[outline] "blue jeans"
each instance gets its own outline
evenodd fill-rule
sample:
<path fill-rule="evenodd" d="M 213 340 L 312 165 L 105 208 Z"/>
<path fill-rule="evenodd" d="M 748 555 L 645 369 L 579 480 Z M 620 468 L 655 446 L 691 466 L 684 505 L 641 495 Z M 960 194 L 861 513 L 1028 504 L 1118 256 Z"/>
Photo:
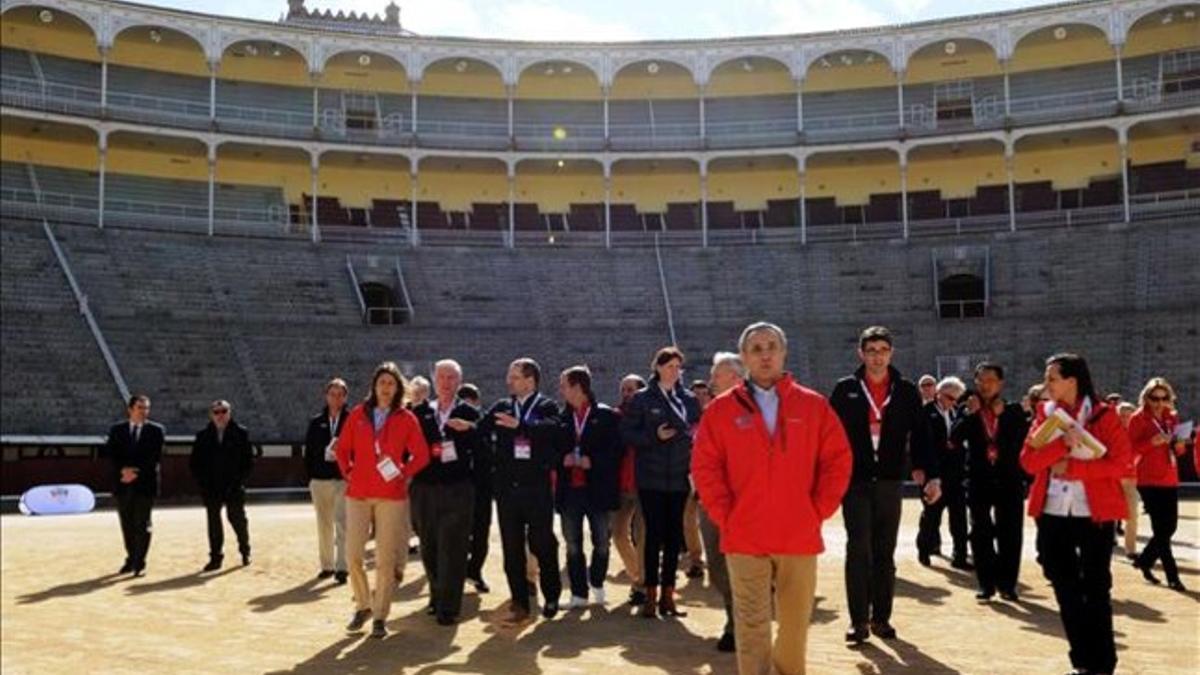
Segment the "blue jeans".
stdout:
<path fill-rule="evenodd" d="M 589 506 L 585 489 L 569 488 L 567 492 L 561 510 L 562 528 L 567 550 L 567 567 L 572 596 L 587 598 L 589 582 L 592 588 L 602 588 L 607 575 L 610 556 L 609 515 L 607 511 Z M 589 568 L 583 549 L 583 523 L 586 518 L 592 545 L 592 560 Z"/>

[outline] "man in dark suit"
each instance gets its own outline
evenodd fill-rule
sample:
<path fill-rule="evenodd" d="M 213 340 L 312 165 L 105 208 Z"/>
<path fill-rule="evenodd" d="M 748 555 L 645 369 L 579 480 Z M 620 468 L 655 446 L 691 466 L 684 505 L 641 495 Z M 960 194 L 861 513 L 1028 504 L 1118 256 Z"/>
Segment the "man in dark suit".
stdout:
<path fill-rule="evenodd" d="M 619 413 L 596 400 L 592 387 L 590 373 L 586 366 L 573 366 L 560 375 L 560 393 L 565 403 L 561 416 L 559 440 L 562 459 L 559 465 L 555 503 L 561 515 L 563 535 L 566 541 L 568 574 L 571 590 L 570 609 L 583 609 L 588 603 L 589 586 L 594 604 L 602 607 L 605 603 L 604 581 L 607 576 L 610 556 L 609 525 L 611 514 L 619 508 L 619 469 L 624 450 Z M 592 558 L 589 568 L 583 549 L 583 524 L 586 519 L 591 538 Z"/>
<path fill-rule="evenodd" d="M 132 573 L 136 576 L 143 576 L 151 537 L 151 514 L 158 489 L 159 468 L 165 437 L 165 427 L 148 419 L 151 405 L 149 397 L 137 393 L 129 398 L 127 410 L 128 420 L 114 425 L 109 430 L 103 452 L 112 462 L 115 484 L 114 489 L 126 555 L 125 561 L 119 573 Z"/>
<path fill-rule="evenodd" d="M 940 532 L 943 510 L 948 512 L 953 551 L 951 566 L 957 569 L 968 570 L 973 569 L 967 559 L 968 541 L 968 529 L 964 486 L 965 460 L 963 449 L 951 441 L 951 433 L 964 414 L 957 402 L 967 388 L 959 378 L 950 376 L 935 384 L 936 392 L 933 400 L 925 404 L 924 413 L 929 424 L 931 447 L 938 458 L 942 497 L 939 501 L 924 504 L 916 541 L 919 562 L 924 566 L 931 566 L 931 555 L 940 554 L 941 539 Z"/>
<path fill-rule="evenodd" d="M 475 504 L 473 465 L 478 444 L 478 434 L 474 427 L 479 418 L 478 410 L 456 397 L 462 378 L 461 365 L 447 358 L 434 365 L 434 386 L 437 399 L 425 401 L 413 408 L 431 450 L 432 462 L 413 478 L 411 492 L 412 515 L 420 538 L 419 551 L 430 588 L 429 613 L 435 616 L 439 625 L 448 626 L 455 624 L 461 611 L 464 581 L 466 576 Z"/>
<path fill-rule="evenodd" d="M 231 406 L 227 400 L 217 400 L 210 405 L 210 423 L 195 436 L 190 462 L 191 471 L 200 489 L 207 513 L 208 538 L 211 558 L 203 571 L 215 571 L 221 567 L 223 560 L 224 529 L 221 520 L 221 509 L 225 507 L 228 519 L 236 534 L 243 565 L 250 564 L 250 545 L 245 507 L 245 484 L 253 465 L 253 451 L 246 429 L 232 419 Z"/>
<path fill-rule="evenodd" d="M 929 442 L 929 427 L 922 410 L 922 401 L 916 386 L 892 367 L 893 337 L 886 327 L 872 326 L 860 333 L 858 355 L 863 364 L 853 375 L 838 382 L 829 400 L 841 420 L 853 450 L 853 472 L 850 486 L 843 499 L 843 517 L 847 531 L 847 549 L 845 567 L 847 602 L 852 622 L 844 637 L 849 644 L 861 644 L 872 634 L 884 639 L 896 638 L 896 632 L 890 621 L 894 598 L 895 576 L 894 554 L 901 517 L 901 485 L 906 464 L 911 458 L 912 478 L 923 490 L 927 503 L 941 498 L 937 461 Z"/>

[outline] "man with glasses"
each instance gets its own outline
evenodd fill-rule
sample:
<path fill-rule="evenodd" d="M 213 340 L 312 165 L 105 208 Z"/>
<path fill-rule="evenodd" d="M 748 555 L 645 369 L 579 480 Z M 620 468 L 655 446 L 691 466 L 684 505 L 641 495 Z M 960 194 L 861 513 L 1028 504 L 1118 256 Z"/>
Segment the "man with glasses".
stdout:
<path fill-rule="evenodd" d="M 231 404 L 223 399 L 210 404 L 210 423 L 195 436 L 190 462 L 191 472 L 200 490 L 206 510 L 210 560 L 203 570 L 212 572 L 221 568 L 223 560 L 224 531 L 221 521 L 221 511 L 224 506 L 228 519 L 237 537 L 243 565 L 249 565 L 251 560 L 247 518 L 245 512 L 245 484 L 253 465 L 253 452 L 246 429 L 231 418 Z"/>
<path fill-rule="evenodd" d="M 129 398 L 127 409 L 127 421 L 117 423 L 110 428 L 104 447 L 104 455 L 111 460 L 115 481 L 114 492 L 126 555 L 126 559 L 118 574 L 132 573 L 137 578 L 144 574 L 151 537 L 151 514 L 158 488 L 159 468 L 166 431 L 163 426 L 148 419 L 151 403 L 148 396 L 136 394 Z"/>
<path fill-rule="evenodd" d="M 928 405 L 936 400 L 938 389 L 938 383 L 935 377 L 930 374 L 923 374 L 918 381 L 918 388 L 920 392 L 923 404 Z"/>
<path fill-rule="evenodd" d="M 965 459 L 962 447 L 951 439 L 951 433 L 965 413 L 958 405 L 958 401 L 967 388 L 960 378 L 949 376 L 936 383 L 936 398 L 924 406 L 924 412 L 930 428 L 931 445 L 938 459 L 942 499 L 924 505 L 916 541 L 919 561 L 923 566 L 930 566 L 932 555 L 940 555 L 942 512 L 948 511 L 953 550 L 951 566 L 963 570 L 973 569 L 967 560 L 968 530 L 964 487 Z"/>
<path fill-rule="evenodd" d="M 901 484 L 906 464 L 911 459 L 913 481 L 923 488 L 925 501 L 932 503 L 941 497 L 937 462 L 929 444 L 929 427 L 923 414 L 920 395 L 915 385 L 892 366 L 893 336 L 887 328 L 872 325 L 860 333 L 858 355 L 862 364 L 854 374 L 838 382 L 829 400 L 841 420 L 853 450 L 853 471 L 850 486 L 843 500 L 843 516 L 847 532 L 845 575 L 851 624 L 845 635 L 846 642 L 856 645 L 865 642 L 871 633 L 886 640 L 897 637 L 890 623 L 894 596 L 895 576 L 894 554 L 901 516 Z"/>

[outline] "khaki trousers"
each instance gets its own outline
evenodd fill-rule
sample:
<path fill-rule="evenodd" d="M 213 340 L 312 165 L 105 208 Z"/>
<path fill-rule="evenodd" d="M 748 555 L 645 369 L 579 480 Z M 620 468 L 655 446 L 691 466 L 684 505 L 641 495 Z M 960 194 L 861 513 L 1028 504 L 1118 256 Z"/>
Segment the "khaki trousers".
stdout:
<path fill-rule="evenodd" d="M 739 554 L 727 554 L 726 559 L 730 575 L 734 606 L 734 619 L 739 675 L 800 675 L 805 673 L 807 634 L 814 604 L 817 564 L 816 556 L 788 555 L 754 556 Z M 778 634 L 772 645 L 772 601 L 779 623 Z"/>
<path fill-rule="evenodd" d="M 1127 505 L 1127 517 L 1125 522 L 1124 547 L 1127 555 L 1137 555 L 1137 541 L 1139 496 L 1135 478 L 1122 478 L 1121 483 Z"/>
<path fill-rule="evenodd" d="M 345 496 L 346 484 L 344 480 L 336 479 L 314 479 L 309 482 L 311 498 L 316 513 L 320 570 L 325 571 L 343 571 L 347 570 L 346 559 L 346 503 Z"/>
<path fill-rule="evenodd" d="M 407 542 L 411 531 L 410 508 L 408 500 L 347 498 L 346 503 L 347 525 L 347 563 L 356 609 L 371 609 L 374 620 L 387 620 L 394 589 L 399 580 L 396 573 L 403 568 L 407 558 L 407 548 L 399 548 L 398 542 Z M 375 588 L 372 594 L 364 564 L 366 543 L 373 527 L 375 539 Z"/>
<path fill-rule="evenodd" d="M 610 529 L 610 536 L 627 573 L 635 590 L 640 590 L 643 584 L 642 563 L 642 552 L 644 548 L 645 529 L 640 516 L 637 493 L 621 493 L 619 510 L 613 513 Z"/>
<path fill-rule="evenodd" d="M 687 501 L 684 509 L 682 526 L 685 546 L 687 550 L 686 567 L 699 566 L 703 565 L 703 549 L 700 528 L 700 507 L 697 494 L 693 491 Z"/>

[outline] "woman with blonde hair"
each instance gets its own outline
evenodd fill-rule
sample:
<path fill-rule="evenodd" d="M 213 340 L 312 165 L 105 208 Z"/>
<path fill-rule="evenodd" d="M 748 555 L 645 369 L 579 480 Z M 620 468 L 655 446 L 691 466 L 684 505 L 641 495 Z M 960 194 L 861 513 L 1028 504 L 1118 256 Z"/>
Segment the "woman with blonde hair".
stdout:
<path fill-rule="evenodd" d="M 410 526 L 408 481 L 430 462 L 430 452 L 416 416 L 404 407 L 406 382 L 395 362 L 381 363 L 375 370 L 369 394 L 350 414 L 337 441 L 335 453 L 342 475 L 346 477 L 347 562 L 356 608 L 347 630 L 354 632 L 361 630 L 368 618 L 372 618 L 371 638 L 386 637 L 385 622 L 389 612 L 394 587 L 398 580 L 394 571 L 403 569 L 407 550 L 397 544 L 408 541 Z M 372 592 L 364 566 L 365 546 L 372 528 L 375 536 L 375 588 Z"/>
<path fill-rule="evenodd" d="M 1149 380 L 1139 396 L 1140 407 L 1131 418 L 1129 431 L 1132 447 L 1137 460 L 1137 488 L 1151 521 L 1152 537 L 1134 563 L 1146 580 L 1157 585 L 1159 581 L 1151 571 L 1155 563 L 1161 560 L 1169 588 L 1179 591 L 1184 591 L 1169 541 L 1177 529 L 1178 513 L 1178 479 L 1177 457 L 1186 453 L 1186 442 L 1176 434 L 1178 419 L 1175 409 L 1175 393 L 1168 381 L 1158 376 Z"/>

